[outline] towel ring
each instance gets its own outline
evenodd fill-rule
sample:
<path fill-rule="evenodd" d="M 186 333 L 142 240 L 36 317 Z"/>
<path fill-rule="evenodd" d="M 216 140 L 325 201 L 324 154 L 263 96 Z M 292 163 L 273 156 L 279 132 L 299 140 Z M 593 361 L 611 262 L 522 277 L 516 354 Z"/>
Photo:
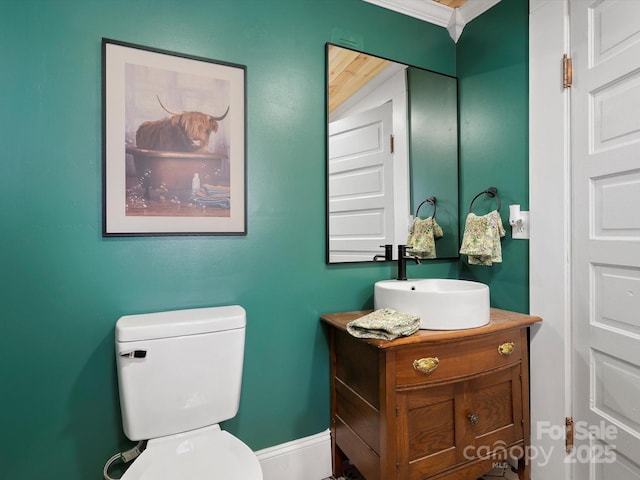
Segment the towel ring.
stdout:
<path fill-rule="evenodd" d="M 420 209 L 424 203 L 428 203 L 432 205 L 433 207 L 433 211 L 432 218 L 435 219 L 436 215 L 436 197 L 432 196 L 422 201 L 416 209 L 415 218 L 418 218 L 418 214 Z"/>
<path fill-rule="evenodd" d="M 501 200 L 497 193 L 497 188 L 495 187 L 489 187 L 489 188 L 485 190 L 480 192 L 476 195 L 474 197 L 470 203 L 469 208 L 469 213 L 473 212 L 472 211 L 472 206 L 476 199 L 482 195 L 485 194 L 492 198 L 496 198 L 498 203 L 497 210 L 498 211 L 500 211 L 501 205 Z"/>

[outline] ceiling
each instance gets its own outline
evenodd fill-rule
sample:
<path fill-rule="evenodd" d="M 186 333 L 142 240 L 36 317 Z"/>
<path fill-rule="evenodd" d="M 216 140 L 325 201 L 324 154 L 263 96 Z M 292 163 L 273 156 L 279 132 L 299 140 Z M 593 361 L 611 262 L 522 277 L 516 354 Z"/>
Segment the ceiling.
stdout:
<path fill-rule="evenodd" d="M 328 70 L 327 74 L 328 90 L 328 110 L 331 112 L 388 66 L 391 62 L 387 60 L 349 49 L 328 45 Z"/>
<path fill-rule="evenodd" d="M 327 73 L 328 91 L 328 110 L 330 114 L 345 101 L 393 62 L 387 60 L 356 51 L 329 45 L 328 50 L 328 63 L 329 69 Z M 418 16 L 415 9 L 414 14 L 402 11 L 407 14 L 438 25 L 449 27 L 450 20 L 461 16 L 468 17 L 468 22 L 501 0 L 363 0 L 390 9 L 395 10 L 409 6 L 425 8 Z M 430 15 L 438 14 L 438 19 L 425 16 L 428 11 Z M 459 28 L 458 36 L 462 33 L 463 23 Z M 468 10 L 471 6 L 475 10 Z"/>
<path fill-rule="evenodd" d="M 499 2 L 501 0 L 363 0 L 363 1 L 435 24 L 447 28 L 452 39 L 457 42 L 466 24 Z"/>
<path fill-rule="evenodd" d="M 443 5 L 453 8 L 458 8 L 467 2 L 467 0 L 432 0 Z"/>

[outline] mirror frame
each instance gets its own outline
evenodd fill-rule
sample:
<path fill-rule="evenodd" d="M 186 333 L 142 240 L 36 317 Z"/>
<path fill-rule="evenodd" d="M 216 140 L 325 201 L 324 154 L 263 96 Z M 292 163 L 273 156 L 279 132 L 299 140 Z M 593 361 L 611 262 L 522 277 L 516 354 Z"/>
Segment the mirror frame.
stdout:
<path fill-rule="evenodd" d="M 370 260 L 330 261 L 330 240 L 329 153 L 330 121 L 329 99 L 330 95 L 329 74 L 330 70 L 329 59 L 329 53 L 330 47 L 337 47 L 384 60 L 413 69 L 435 74 L 442 77 L 454 80 L 455 100 L 455 108 L 452 112 L 455 119 L 455 141 L 450 142 L 452 147 L 455 143 L 456 196 L 454 197 L 455 205 L 449 205 L 449 213 L 455 216 L 456 223 L 448 229 L 455 232 L 454 239 L 450 249 L 455 245 L 455 254 L 452 252 L 442 257 L 438 257 L 428 260 L 456 260 L 460 258 L 459 250 L 461 238 L 460 183 L 459 185 L 460 169 L 459 126 L 459 83 L 457 77 L 421 67 L 416 66 L 391 59 L 343 45 L 327 42 L 325 46 L 325 139 L 326 143 L 325 162 L 325 260 L 327 264 L 359 264 L 376 262 L 373 258 Z M 408 204 L 409 211 L 407 216 L 412 218 L 420 204 L 425 202 L 426 198 L 415 198 L 414 193 L 413 171 L 415 170 L 412 159 L 411 136 L 411 109 L 407 104 L 406 132 L 407 148 Z M 397 260 L 397 246 L 400 242 L 395 241 L 392 248 L 393 260 Z M 430 205 L 424 205 L 421 210 L 434 208 Z M 384 248 L 380 247 L 379 254 L 384 254 Z M 448 157 L 446 161 L 451 161 L 454 157 Z"/>

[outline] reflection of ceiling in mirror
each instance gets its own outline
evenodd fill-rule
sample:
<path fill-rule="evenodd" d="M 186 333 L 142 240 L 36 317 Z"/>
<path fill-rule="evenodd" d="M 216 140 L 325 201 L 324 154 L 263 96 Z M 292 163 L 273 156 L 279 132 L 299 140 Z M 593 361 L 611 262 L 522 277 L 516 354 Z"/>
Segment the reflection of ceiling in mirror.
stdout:
<path fill-rule="evenodd" d="M 349 98 L 364 85 L 372 79 L 389 65 L 390 61 L 370 55 L 352 50 L 329 45 L 328 54 L 328 111 L 331 112 Z"/>

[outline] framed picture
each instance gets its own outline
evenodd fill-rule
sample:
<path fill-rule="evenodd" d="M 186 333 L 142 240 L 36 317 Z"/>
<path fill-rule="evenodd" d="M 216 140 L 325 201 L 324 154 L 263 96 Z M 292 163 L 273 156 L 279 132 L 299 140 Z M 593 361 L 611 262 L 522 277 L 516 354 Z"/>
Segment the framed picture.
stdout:
<path fill-rule="evenodd" d="M 227 63 L 103 39 L 103 236 L 157 235 L 246 235 L 246 66 Z"/>

